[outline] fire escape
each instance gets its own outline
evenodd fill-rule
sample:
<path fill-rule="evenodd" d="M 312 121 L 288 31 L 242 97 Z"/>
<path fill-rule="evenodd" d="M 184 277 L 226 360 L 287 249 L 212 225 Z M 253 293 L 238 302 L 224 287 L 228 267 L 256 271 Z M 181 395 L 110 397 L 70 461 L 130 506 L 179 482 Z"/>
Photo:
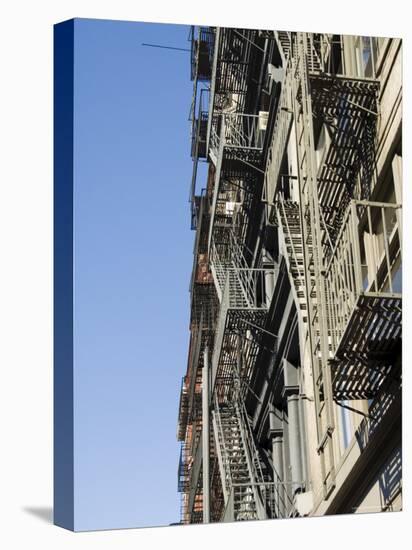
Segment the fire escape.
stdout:
<path fill-rule="evenodd" d="M 191 78 L 194 82 L 194 94 L 191 112 L 192 132 L 191 154 L 193 161 L 193 175 L 190 193 L 191 210 L 192 214 L 191 227 L 196 230 L 194 246 L 192 276 L 190 282 L 191 307 L 190 328 L 191 332 L 187 371 L 182 383 L 178 424 L 178 440 L 182 442 L 178 473 L 178 490 L 181 494 L 181 523 L 200 523 L 203 518 L 202 463 L 202 402 L 201 391 L 204 351 L 207 346 L 213 347 L 214 325 L 217 312 L 217 299 L 212 277 L 208 265 L 207 239 L 210 221 L 209 206 L 209 198 L 207 192 L 196 193 L 196 179 L 198 162 L 204 160 L 206 155 L 205 145 L 207 118 L 207 85 L 210 78 L 214 39 L 214 29 L 201 27 L 196 29 L 192 26 L 190 39 L 191 43 Z"/>
<path fill-rule="evenodd" d="M 304 325 L 310 344 L 317 418 L 318 450 L 321 460 L 324 494 L 326 499 L 335 485 L 335 463 L 333 439 L 335 424 L 333 402 L 346 406 L 348 400 L 375 398 L 396 370 L 395 359 L 401 338 L 401 295 L 394 287 L 394 273 L 401 254 L 399 204 L 370 201 L 375 179 L 375 154 L 378 117 L 379 81 L 355 76 L 345 73 L 342 43 L 331 36 L 300 33 L 276 33 L 284 54 L 286 69 L 266 171 L 263 198 L 267 205 L 268 219 L 277 222 L 283 232 L 290 275 L 303 316 Z M 292 122 L 296 125 L 297 174 L 282 174 Z M 299 203 L 284 199 L 282 192 L 282 179 L 297 178 L 299 187 Z M 328 136 L 321 159 L 316 148 L 319 130 Z"/>
<path fill-rule="evenodd" d="M 283 59 L 283 76 L 271 133 L 266 136 L 267 115 L 253 111 L 250 99 L 262 32 L 243 29 L 198 28 L 192 31 L 192 78 L 195 82 L 192 109 L 192 142 L 193 174 L 191 187 L 192 227 L 196 232 L 191 292 L 191 337 L 187 373 L 182 383 L 178 436 L 182 444 L 178 483 L 182 494 L 182 522 L 204 521 L 204 474 L 210 485 L 210 521 L 233 521 L 297 515 L 289 490 L 274 478 L 255 436 L 252 420 L 246 406 L 248 396 L 253 395 L 252 381 L 260 348 L 269 341 L 276 355 L 277 337 L 265 330 L 270 299 L 266 277 L 276 274 L 273 266 L 257 264 L 247 242 L 257 203 L 264 200 L 267 224 L 276 225 L 281 236 L 292 291 L 301 321 L 302 341 L 308 344 L 313 378 L 317 433 L 324 496 L 327 500 L 335 485 L 336 447 L 336 403 L 346 408 L 351 400 L 378 400 L 387 386 L 400 380 L 399 352 L 401 340 L 402 299 L 394 277 L 401 261 L 401 205 L 373 200 L 376 175 L 376 140 L 379 110 L 379 81 L 350 74 L 345 66 L 342 38 L 330 35 L 278 32 L 264 34 L 266 40 L 276 40 Z M 205 418 L 202 409 L 202 387 L 210 383 L 210 476 L 203 473 L 202 435 Z M 200 193 L 196 191 L 198 163 L 210 159 L 207 188 Z M 296 173 L 290 173 L 287 161 L 293 127 L 295 136 Z M 292 200 L 288 188 L 293 182 L 296 192 Z"/>
<path fill-rule="evenodd" d="M 254 436 L 252 423 L 245 405 L 247 394 L 252 391 L 251 380 L 262 339 L 270 298 L 267 294 L 266 277 L 274 275 L 274 268 L 254 266 L 246 242 L 254 200 L 260 200 L 263 178 L 264 150 L 266 123 L 265 113 L 253 114 L 248 113 L 247 91 L 253 89 L 251 74 L 257 48 L 257 31 L 234 29 L 217 29 L 213 69 L 207 140 L 209 157 L 215 169 L 208 240 L 210 266 L 220 306 L 216 327 L 211 366 L 211 400 L 213 433 L 219 468 L 211 480 L 211 489 L 220 485 L 223 495 L 222 507 L 214 510 L 214 520 L 235 521 L 276 517 L 286 517 L 296 513 L 281 482 L 273 480 L 273 472 L 267 466 Z M 276 350 L 276 337 L 270 334 L 274 354 Z"/>

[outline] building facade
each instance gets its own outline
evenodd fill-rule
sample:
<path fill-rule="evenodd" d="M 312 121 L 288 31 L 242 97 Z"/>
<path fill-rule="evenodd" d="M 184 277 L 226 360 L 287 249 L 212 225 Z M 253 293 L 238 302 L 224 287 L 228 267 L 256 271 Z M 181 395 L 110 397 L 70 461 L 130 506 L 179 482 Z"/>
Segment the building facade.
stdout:
<path fill-rule="evenodd" d="M 182 523 L 231 521 L 400 510 L 402 493 L 401 459 L 402 239 L 402 44 L 400 39 L 223 28 L 193 27 L 191 33 L 191 77 L 195 86 L 191 111 L 193 174 L 190 193 L 192 226 L 195 236 L 191 292 L 190 342 L 186 374 L 181 383 L 177 439 L 182 442 L 178 478 L 182 501 Z M 200 181 L 201 167 L 207 167 L 207 181 Z"/>

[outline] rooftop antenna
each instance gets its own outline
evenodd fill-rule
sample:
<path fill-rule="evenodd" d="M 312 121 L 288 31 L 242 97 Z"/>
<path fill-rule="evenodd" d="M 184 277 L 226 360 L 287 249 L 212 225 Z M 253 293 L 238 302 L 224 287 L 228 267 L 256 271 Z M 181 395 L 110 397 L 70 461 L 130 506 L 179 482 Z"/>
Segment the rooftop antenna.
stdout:
<path fill-rule="evenodd" d="M 173 47 L 169 46 L 165 46 L 156 44 L 142 43 L 141 45 L 143 46 L 160 48 L 165 49 L 176 50 L 181 51 L 185 51 L 189 52 L 192 50 L 185 48 Z"/>

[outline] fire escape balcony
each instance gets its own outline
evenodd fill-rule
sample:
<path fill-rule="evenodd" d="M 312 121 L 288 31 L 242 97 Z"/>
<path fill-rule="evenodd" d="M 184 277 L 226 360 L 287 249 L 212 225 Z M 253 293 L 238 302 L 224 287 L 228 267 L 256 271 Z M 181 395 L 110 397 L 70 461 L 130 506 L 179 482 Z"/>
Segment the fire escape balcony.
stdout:
<path fill-rule="evenodd" d="M 344 75 L 310 74 L 311 93 L 313 113 L 321 128 L 316 152 L 318 163 L 317 181 L 319 201 L 322 205 L 323 222 L 329 229 L 329 238 L 334 243 L 351 198 L 369 199 L 372 192 L 376 162 L 375 151 L 377 123 L 379 82 L 372 79 L 354 78 Z"/>
<path fill-rule="evenodd" d="M 211 139 L 209 151 L 210 157 L 213 163 L 217 166 L 219 161 L 219 157 L 222 156 L 222 160 L 242 160 L 248 162 L 255 163 L 260 162 L 264 143 L 265 122 L 261 116 L 257 115 L 234 112 L 228 112 L 220 114 L 218 126 L 212 129 Z"/>
<path fill-rule="evenodd" d="M 236 110 L 244 113 L 246 96 L 251 82 L 251 70 L 258 51 L 254 46 L 259 32 L 249 29 L 216 28 L 210 93 L 209 114 L 207 133 L 207 144 L 209 144 L 213 128 L 218 124 L 219 115 L 225 110 Z"/>
<path fill-rule="evenodd" d="M 202 419 L 202 396 L 201 391 L 202 377 L 202 373 L 204 365 L 204 351 L 207 345 L 210 349 L 213 345 L 213 332 L 204 326 L 201 318 L 200 325 L 193 338 L 193 350 L 189 356 L 189 364 L 188 369 L 190 373 L 189 381 L 187 385 L 187 423 L 191 422 L 195 424 L 201 423 Z"/>
<path fill-rule="evenodd" d="M 206 159 L 206 138 L 208 123 L 209 93 L 208 88 L 202 88 L 201 84 L 206 81 L 210 80 L 211 77 L 215 38 L 215 29 L 207 27 L 197 27 L 191 26 L 191 79 L 194 80 L 193 93 L 190 115 L 190 120 L 192 121 L 191 136 L 191 154 L 193 161 L 193 169 L 190 193 L 190 200 L 192 204 L 192 212 L 195 201 L 195 194 L 197 171 L 198 163 L 199 159 Z M 193 227 L 193 217 L 192 219 L 192 229 Z"/>
<path fill-rule="evenodd" d="M 181 446 L 180 455 L 178 469 L 178 492 L 186 492 L 190 486 L 188 484 L 189 480 L 188 468 L 187 457 L 187 451 L 186 447 L 183 442 Z"/>
<path fill-rule="evenodd" d="M 182 377 L 178 416 L 178 428 L 177 437 L 178 441 L 183 441 L 185 436 L 188 416 L 188 390 L 186 382 L 186 376 Z"/>
<path fill-rule="evenodd" d="M 210 80 L 212 71 L 213 54 L 215 37 L 215 32 L 213 28 L 207 27 L 197 27 L 191 26 L 191 80 L 196 80 L 203 81 Z"/>
<path fill-rule="evenodd" d="M 342 215 L 352 196 L 363 199 L 370 197 L 375 160 L 374 149 L 378 108 L 379 81 L 375 79 L 346 74 L 340 40 L 334 41 L 332 35 L 316 35 L 309 34 L 306 39 L 305 60 L 310 86 L 311 104 L 316 123 L 316 137 L 322 125 L 327 129 L 327 133 L 330 138 L 322 158 L 318 160 L 319 168 L 318 173 L 319 199 L 322 204 L 328 207 L 324 213 L 326 225 L 339 229 Z M 296 67 L 299 67 L 296 41 L 291 38 L 290 33 L 277 33 L 280 47 L 284 53 L 285 65 L 285 74 L 275 119 L 272 141 L 268 151 L 263 200 L 269 204 L 269 219 L 274 219 L 273 203 L 280 182 L 281 170 L 293 120 L 292 109 L 292 80 L 297 78 Z M 298 89 L 297 98 L 301 101 L 302 90 Z"/>
<path fill-rule="evenodd" d="M 209 152 L 210 158 L 216 167 L 215 178 L 210 216 L 208 247 L 210 247 L 215 221 L 219 214 L 219 205 L 227 200 L 227 186 L 225 182 L 227 174 L 236 174 L 240 177 L 248 172 L 254 171 L 262 165 L 265 128 L 262 118 L 257 115 L 250 115 L 238 113 L 225 113 L 220 116 L 219 133 L 213 127 Z"/>
<path fill-rule="evenodd" d="M 191 118 L 192 122 L 191 135 L 191 156 L 194 161 L 207 158 L 206 143 L 208 117 L 209 97 L 209 90 L 202 87 L 197 94 L 197 89 L 193 101 L 197 103 L 192 108 L 192 114 Z"/>
<path fill-rule="evenodd" d="M 191 155 L 193 160 L 198 159 L 206 159 L 207 155 L 206 150 L 206 138 L 207 128 L 208 114 L 207 110 L 203 110 L 199 109 L 198 117 L 193 119 L 192 136 L 191 151 Z"/>
<path fill-rule="evenodd" d="M 242 348 L 242 366 L 239 375 L 245 389 L 248 387 L 259 348 L 259 344 L 268 309 L 265 297 L 265 278 L 269 275 L 273 276 L 274 270 L 231 267 L 223 267 L 216 264 L 213 269 L 217 289 L 221 285 L 224 277 L 225 281 L 221 293 L 221 299 L 220 310 L 216 328 L 214 348 L 212 358 L 212 388 L 216 385 L 219 399 L 222 403 L 230 400 L 233 389 L 233 373 L 238 367 L 238 350 Z"/>
<path fill-rule="evenodd" d="M 181 519 L 181 523 L 185 524 L 189 523 L 190 519 L 190 515 L 188 509 L 188 492 L 190 488 L 190 478 L 188 466 L 188 459 L 189 459 L 186 445 L 183 442 L 181 446 L 180 455 L 178 469 L 178 492 L 181 493 L 181 507 L 180 511 Z"/>
<path fill-rule="evenodd" d="M 193 210 L 196 206 L 196 200 L 200 198 L 195 196 L 198 165 L 199 160 L 206 160 L 207 156 L 206 144 L 206 140 L 208 117 L 208 105 L 209 91 L 201 88 L 199 96 L 196 86 L 192 102 L 191 117 L 192 122 L 191 133 L 191 155 L 193 162 L 193 167 L 190 191 L 190 200 L 192 204 L 192 229 L 196 229 L 196 221 L 193 216 Z"/>
<path fill-rule="evenodd" d="M 401 253 L 401 248 L 399 236 L 399 204 L 352 200 L 348 208 L 325 271 L 325 278 L 328 300 L 328 319 L 331 354 L 332 383 L 335 400 L 368 399 L 375 397 L 384 381 L 395 367 L 399 356 L 402 334 Z"/>

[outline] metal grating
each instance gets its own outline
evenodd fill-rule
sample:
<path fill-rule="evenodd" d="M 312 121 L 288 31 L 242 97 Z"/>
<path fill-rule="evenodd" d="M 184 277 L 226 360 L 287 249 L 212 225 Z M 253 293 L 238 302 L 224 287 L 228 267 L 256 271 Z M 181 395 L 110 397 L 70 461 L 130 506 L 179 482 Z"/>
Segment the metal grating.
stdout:
<path fill-rule="evenodd" d="M 324 223 L 328 227 L 329 237 L 323 242 L 328 247 L 335 242 L 343 217 L 351 198 L 365 199 L 370 197 L 375 171 L 375 145 L 377 122 L 377 104 L 379 85 L 377 81 L 319 74 L 311 74 L 310 85 L 313 115 L 326 125 L 330 136 L 330 143 L 319 167 L 317 176 L 319 201 Z"/>
<path fill-rule="evenodd" d="M 209 27 L 197 27 L 191 26 L 191 80 L 196 80 L 203 81 L 210 80 L 211 76 L 214 46 L 215 36 L 215 32 L 213 28 Z"/>
<path fill-rule="evenodd" d="M 402 330 L 402 310 L 400 297 L 389 297 L 364 294 L 359 297 L 349 320 L 334 357 L 330 362 L 332 373 L 332 383 L 335 400 L 371 399 L 378 393 L 384 381 L 394 368 L 396 359 L 400 351 Z"/>

